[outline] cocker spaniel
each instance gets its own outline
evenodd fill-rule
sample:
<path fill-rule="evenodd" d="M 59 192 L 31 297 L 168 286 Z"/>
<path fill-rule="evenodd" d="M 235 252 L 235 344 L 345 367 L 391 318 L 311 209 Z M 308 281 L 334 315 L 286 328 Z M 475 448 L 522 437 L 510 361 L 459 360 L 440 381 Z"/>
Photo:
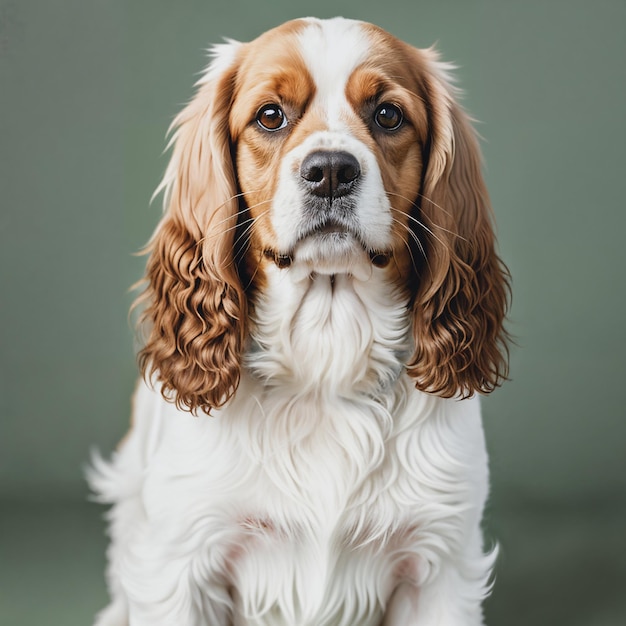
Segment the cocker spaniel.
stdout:
<path fill-rule="evenodd" d="M 488 488 L 488 466 L 477 393 L 490 393 L 507 375 L 507 335 L 502 325 L 508 302 L 508 272 L 495 251 L 492 218 L 476 136 L 449 80 L 449 69 L 432 49 L 417 50 L 375 26 L 351 19 L 290 21 L 245 44 L 232 41 L 217 46 L 192 100 L 173 122 L 172 155 L 161 185 L 166 210 L 149 244 L 146 285 L 140 300 L 145 338 L 139 359 L 144 376 L 135 394 L 132 428 L 109 462 L 96 458 L 89 476 L 99 500 L 111 504 L 108 580 L 112 602 L 97 618 L 98 626 L 375 626 L 476 626 L 482 623 L 481 602 L 489 590 L 495 551 L 484 552 L 480 523 Z"/>

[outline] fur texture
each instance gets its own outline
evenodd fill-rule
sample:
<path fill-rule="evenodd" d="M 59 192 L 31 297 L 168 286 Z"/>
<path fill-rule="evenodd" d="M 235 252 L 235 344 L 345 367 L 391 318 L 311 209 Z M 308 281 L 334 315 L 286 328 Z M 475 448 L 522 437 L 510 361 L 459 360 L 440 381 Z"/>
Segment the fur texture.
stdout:
<path fill-rule="evenodd" d="M 166 211 L 149 245 L 146 288 L 140 299 L 146 338 L 138 359 L 145 377 L 135 393 L 132 430 L 109 462 L 96 457 L 89 478 L 98 499 L 110 504 L 109 605 L 96 619 L 97 626 L 213 625 L 254 626 L 479 626 L 495 553 L 483 553 L 480 522 L 488 488 L 487 459 L 476 392 L 491 392 L 506 375 L 506 334 L 502 327 L 508 295 L 507 272 L 495 251 L 488 196 L 481 175 L 477 140 L 434 51 L 414 49 L 372 25 L 338 18 L 324 21 L 310 18 L 287 23 L 244 45 L 233 41 L 218 47 L 192 101 L 173 122 L 172 157 L 162 183 Z"/>

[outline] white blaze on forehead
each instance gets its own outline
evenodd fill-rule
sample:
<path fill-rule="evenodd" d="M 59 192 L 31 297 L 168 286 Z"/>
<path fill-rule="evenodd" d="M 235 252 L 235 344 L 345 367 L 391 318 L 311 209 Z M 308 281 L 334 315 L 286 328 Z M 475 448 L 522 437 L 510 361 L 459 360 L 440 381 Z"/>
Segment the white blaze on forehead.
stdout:
<path fill-rule="evenodd" d="M 326 115 L 326 120 L 331 128 L 339 121 L 340 111 L 349 106 L 345 97 L 346 85 L 352 73 L 367 57 L 372 45 L 367 33 L 360 22 L 342 18 L 335 18 L 328 20 L 318 20 L 314 18 L 308 18 L 309 24 L 299 35 L 300 51 L 316 87 L 316 93 L 314 101 Z"/>

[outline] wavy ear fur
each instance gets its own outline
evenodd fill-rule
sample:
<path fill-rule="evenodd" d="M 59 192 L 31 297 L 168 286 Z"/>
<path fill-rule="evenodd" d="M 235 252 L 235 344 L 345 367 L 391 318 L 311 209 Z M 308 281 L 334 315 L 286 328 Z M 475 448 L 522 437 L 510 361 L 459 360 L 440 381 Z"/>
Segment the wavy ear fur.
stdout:
<path fill-rule="evenodd" d="M 235 79 L 234 63 L 239 44 L 232 42 L 216 47 L 213 61 L 202 79 L 191 103 L 177 116 L 172 125 L 175 130 L 168 147 L 173 145 L 173 152 L 163 180 L 157 191 L 164 191 L 165 213 L 147 248 L 150 254 L 146 274 L 147 287 L 136 303 L 144 307 L 141 320 L 147 332 L 145 344 L 139 355 L 139 363 L 145 377 L 160 385 L 164 397 L 175 401 L 177 406 L 194 412 L 199 409 L 207 413 L 225 403 L 237 389 L 240 375 L 240 359 L 245 335 L 246 299 L 233 258 L 233 251 L 238 205 L 235 173 L 231 155 L 228 119 Z"/>
<path fill-rule="evenodd" d="M 445 397 L 470 396 L 475 392 L 491 393 L 506 378 L 508 371 L 507 335 L 503 323 L 509 300 L 509 272 L 496 254 L 490 202 L 481 171 L 481 158 L 477 138 L 466 115 L 453 99 L 454 89 L 446 79 L 448 67 L 439 63 L 433 51 L 420 51 L 427 58 L 420 63 L 426 70 L 425 90 L 429 115 L 430 138 L 424 155 L 425 171 L 418 207 L 420 220 L 431 231 L 421 238 L 426 259 L 419 271 L 417 291 L 413 305 L 413 329 L 416 351 L 407 367 L 418 388 Z"/>

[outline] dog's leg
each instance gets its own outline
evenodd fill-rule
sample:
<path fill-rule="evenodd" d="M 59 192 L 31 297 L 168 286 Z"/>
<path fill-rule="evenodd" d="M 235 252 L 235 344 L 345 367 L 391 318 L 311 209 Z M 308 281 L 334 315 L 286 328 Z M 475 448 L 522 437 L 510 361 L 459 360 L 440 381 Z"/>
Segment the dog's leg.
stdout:
<path fill-rule="evenodd" d="M 119 553 L 117 573 L 123 595 L 113 596 L 113 602 L 101 615 L 95 626 L 227 626 L 231 625 L 232 601 L 228 588 L 229 583 L 226 567 L 229 552 L 232 548 L 222 532 L 208 520 L 203 520 L 208 523 L 203 528 L 202 536 L 195 535 L 191 528 L 183 534 L 167 532 L 146 522 L 135 530 L 132 541 L 125 543 L 123 555 Z M 122 597 L 125 597 L 128 609 L 128 623 L 124 621 Z"/>

